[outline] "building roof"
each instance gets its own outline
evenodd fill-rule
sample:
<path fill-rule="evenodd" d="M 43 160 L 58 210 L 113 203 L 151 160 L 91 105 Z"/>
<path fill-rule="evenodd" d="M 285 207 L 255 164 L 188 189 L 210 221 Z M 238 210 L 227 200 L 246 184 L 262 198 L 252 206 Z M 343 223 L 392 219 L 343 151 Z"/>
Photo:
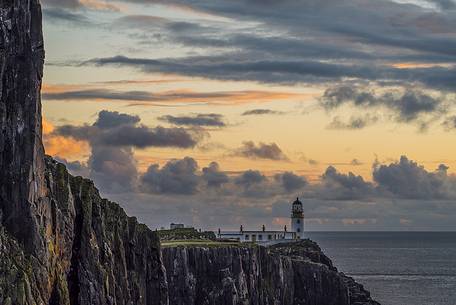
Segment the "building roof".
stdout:
<path fill-rule="evenodd" d="M 235 235 L 254 234 L 280 234 L 287 233 L 285 234 L 296 233 L 293 231 L 264 231 L 260 230 L 256 231 L 250 230 L 252 231 L 245 230 L 241 232 L 239 231 L 221 231 L 220 234 L 223 235 Z"/>

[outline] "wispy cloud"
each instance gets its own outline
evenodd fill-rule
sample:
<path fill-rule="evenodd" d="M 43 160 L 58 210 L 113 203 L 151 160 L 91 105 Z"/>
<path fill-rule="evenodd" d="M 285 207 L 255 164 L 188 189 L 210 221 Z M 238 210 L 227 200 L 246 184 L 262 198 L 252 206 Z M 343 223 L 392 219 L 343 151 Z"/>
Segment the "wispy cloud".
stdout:
<path fill-rule="evenodd" d="M 60 86 L 46 85 L 43 89 L 42 97 L 46 101 L 114 101 L 125 102 L 136 105 L 155 105 L 160 102 L 173 104 L 186 103 L 197 103 L 215 105 L 227 105 L 265 102 L 277 100 L 283 100 L 302 97 L 307 95 L 290 92 L 270 91 L 254 91 L 250 90 L 242 91 L 218 91 L 198 92 L 184 89 L 178 90 L 159 92 L 153 92 L 138 90 L 130 90 L 122 91 L 91 86 L 80 85 L 72 86 Z"/>
<path fill-rule="evenodd" d="M 422 131 L 430 122 L 441 119 L 441 116 L 451 111 L 454 106 L 451 102 L 451 98 L 441 94 L 436 96 L 417 90 L 392 90 L 385 93 L 377 93 L 373 91 L 361 90 L 356 88 L 344 86 L 327 89 L 321 99 L 321 105 L 329 112 L 333 111 L 345 105 L 349 105 L 365 111 L 374 110 L 386 110 L 390 115 L 394 121 L 402 123 L 415 123 L 419 125 Z M 363 116 L 352 116 L 348 122 L 343 122 L 339 117 L 335 117 L 328 127 L 335 129 L 360 129 L 370 125 L 380 120 L 377 115 L 368 113 Z"/>
<path fill-rule="evenodd" d="M 158 119 L 176 125 L 190 126 L 211 127 L 225 127 L 226 125 L 224 120 L 223 115 L 219 114 L 211 113 L 209 114 L 199 114 L 183 116 L 177 116 L 167 115 L 159 117 Z"/>
<path fill-rule="evenodd" d="M 245 111 L 245 112 L 241 114 L 244 116 L 250 116 L 267 115 L 281 115 L 285 114 L 285 112 L 268 109 L 253 109 L 251 110 Z"/>

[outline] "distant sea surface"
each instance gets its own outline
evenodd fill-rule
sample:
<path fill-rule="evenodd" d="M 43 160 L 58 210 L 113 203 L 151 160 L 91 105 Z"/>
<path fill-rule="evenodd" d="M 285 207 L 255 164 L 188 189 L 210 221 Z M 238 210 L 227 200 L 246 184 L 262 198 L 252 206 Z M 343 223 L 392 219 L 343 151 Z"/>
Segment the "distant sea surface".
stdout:
<path fill-rule="evenodd" d="M 339 270 L 353 277 L 370 291 L 373 298 L 383 305 L 456 305 L 456 232 L 308 232 L 308 237 L 317 242 Z"/>

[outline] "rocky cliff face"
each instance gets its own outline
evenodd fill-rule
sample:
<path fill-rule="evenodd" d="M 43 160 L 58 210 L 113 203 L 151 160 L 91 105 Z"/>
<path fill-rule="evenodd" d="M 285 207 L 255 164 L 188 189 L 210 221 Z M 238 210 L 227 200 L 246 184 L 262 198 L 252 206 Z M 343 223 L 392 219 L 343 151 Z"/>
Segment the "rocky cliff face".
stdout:
<path fill-rule="evenodd" d="M 135 218 L 129 218 L 117 204 L 101 198 L 92 181 L 70 175 L 63 164 L 58 163 L 50 158 L 45 158 L 46 169 L 44 175 L 50 212 L 49 226 L 38 227 L 40 236 L 45 242 L 44 257 L 37 256 L 34 251 L 28 251 L 24 244 L 11 233 L 6 226 L 0 226 L 0 255 L 3 259 L 0 263 L 0 304 L 48 304 L 52 305 L 77 304 L 133 304 L 156 305 L 167 304 L 167 288 L 164 271 L 160 256 L 160 246 L 158 236 L 145 226 L 138 223 Z"/>
<path fill-rule="evenodd" d="M 0 4 L 0 129 L 0 258 L 0 304 L 167 304 L 166 281 L 160 258 L 159 241 L 156 235 L 133 218 L 129 218 L 118 205 L 102 199 L 91 181 L 70 176 L 64 166 L 44 156 L 41 134 L 41 113 L 40 92 L 43 70 L 44 52 L 41 25 L 41 10 L 38 0 L 2 0 Z"/>
<path fill-rule="evenodd" d="M 330 261 L 313 242 L 307 240 L 299 243 L 282 244 L 266 248 L 253 246 L 235 246 L 231 245 L 214 247 L 188 246 L 166 247 L 162 249 L 164 265 L 167 271 L 170 304 L 183 305 L 248 305 L 342 305 L 357 304 L 371 305 L 378 304 L 370 298 L 369 293 L 351 279 L 337 272 Z"/>
<path fill-rule="evenodd" d="M 2 132 L 0 136 L 0 168 L 2 175 L 0 175 L 0 187 L 2 222 L 7 229 L 31 251 L 41 254 L 43 242 L 38 231 L 42 218 L 35 216 L 43 215 L 47 212 L 40 210 L 41 202 L 45 195 L 44 178 L 44 152 L 41 140 L 41 113 L 40 92 L 43 69 L 44 53 L 41 26 L 41 11 L 37 0 L 25 1 L 13 1 L 7 0 L 0 3 L 0 115 L 0 125 Z"/>
<path fill-rule="evenodd" d="M 101 198 L 92 181 L 81 177 L 73 177 L 67 171 L 64 165 L 56 162 L 50 158 L 46 158 L 46 179 L 54 209 L 55 229 L 50 235 L 57 238 L 49 246 L 49 251 L 60 260 L 57 264 L 64 271 L 63 277 L 57 280 L 54 291 L 55 304 L 66 304 L 68 300 L 72 304 L 135 304 L 156 305 L 167 304 L 167 297 L 165 276 L 160 257 L 160 245 L 158 236 L 144 225 L 138 223 L 136 219 L 127 216 L 122 208 L 117 204 Z"/>
<path fill-rule="evenodd" d="M 200 247 L 163 249 L 163 259 L 157 234 L 127 215 L 118 205 L 102 198 L 91 181 L 69 175 L 65 167 L 44 155 L 41 134 L 41 112 L 40 93 L 44 54 L 41 24 L 41 10 L 38 0 L 1 0 L 0 5 L 0 253 L 0 305 L 42 305 L 111 304 L 115 305 L 218 304 L 256 304 L 260 305 L 281 304 L 355 304 L 349 291 L 357 291 L 360 304 L 370 304 L 362 287 L 338 274 L 326 258 L 317 251 L 293 252 L 293 248 L 219 247 L 208 249 Z"/>

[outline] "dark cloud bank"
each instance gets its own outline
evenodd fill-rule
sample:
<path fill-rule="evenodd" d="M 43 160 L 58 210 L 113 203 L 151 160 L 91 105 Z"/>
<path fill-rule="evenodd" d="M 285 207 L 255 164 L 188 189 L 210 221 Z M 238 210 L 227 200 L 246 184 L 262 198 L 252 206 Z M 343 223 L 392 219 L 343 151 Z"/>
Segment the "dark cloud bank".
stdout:
<path fill-rule="evenodd" d="M 299 195 L 305 204 L 308 221 L 321 224 L 315 228 L 339 228 L 347 223 L 363 224 L 362 229 L 394 228 L 401 229 L 405 225 L 412 229 L 453 229 L 452 220 L 456 214 L 456 177 L 447 173 L 448 167 L 442 163 L 435 171 L 428 171 L 418 164 L 404 156 L 397 162 L 386 165 L 374 163 L 372 183 L 353 173 L 342 173 L 332 166 L 328 167 L 318 182 L 310 183 L 307 178 L 292 172 L 284 172 L 269 176 L 254 169 L 235 174 L 223 171 L 217 162 L 211 162 L 205 168 L 190 157 L 168 161 L 165 165 L 151 164 L 145 173 L 139 173 L 132 148 L 145 146 L 133 138 L 137 136 L 142 139 L 146 128 L 146 139 L 157 137 L 157 129 L 141 126 L 139 117 L 115 112 L 102 111 L 93 125 L 77 126 L 63 126 L 56 128 L 54 134 L 89 141 L 92 151 L 87 163 L 60 161 L 67 164 L 71 172 L 93 178 L 103 193 L 124 203 L 126 209 L 144 218 L 145 222 L 155 226 L 159 224 L 166 225 L 167 218 L 210 226 L 231 225 L 244 221 L 259 225 L 267 219 L 278 217 L 288 218 L 289 201 Z M 170 134 L 165 143 L 162 139 L 146 142 L 151 146 L 193 147 L 192 141 L 182 140 L 181 130 L 174 138 L 175 131 L 173 127 L 163 132 Z M 119 140 L 125 135 L 122 131 L 127 125 L 130 129 L 129 140 Z M 249 145 L 254 151 L 263 146 Z M 192 138 L 192 134 L 186 134 L 186 138 Z"/>
<path fill-rule="evenodd" d="M 225 22 L 182 21 L 147 15 L 124 15 L 116 19 L 107 28 L 121 28 L 129 38 L 138 40 L 138 45 L 146 46 L 160 36 L 161 41 L 180 47 L 187 47 L 195 50 L 192 55 L 175 57 L 149 58 L 116 53 L 111 56 L 84 60 L 77 63 L 70 61 L 63 65 L 110 67 L 130 67 L 146 73 L 168 73 L 212 79 L 256 82 L 278 84 L 317 84 L 332 86 L 336 83 L 341 85 L 328 90 L 322 98 L 327 109 L 349 104 L 368 110 L 379 108 L 390 112 L 395 122 L 416 124 L 422 132 L 438 119 L 446 130 L 454 129 L 450 115 L 454 109 L 454 98 L 456 78 L 456 12 L 454 3 L 450 0 L 429 0 L 435 9 L 414 4 L 382 0 L 364 1 L 361 6 L 358 0 L 340 1 L 336 0 L 324 1 L 214 1 L 201 0 L 189 1 L 139 1 L 125 0 L 124 3 L 178 5 L 194 10 L 228 18 L 245 26 L 238 29 Z M 179 97 L 158 95 L 142 91 L 119 92 L 105 89 L 94 89 L 57 93 L 47 93 L 42 96 L 48 100 L 106 99 L 150 102 L 174 99 Z M 60 1 L 49 0 L 45 2 L 48 18 L 78 22 L 78 13 L 88 7 L 75 0 Z M 334 117 L 327 127 L 333 129 L 361 129 L 380 121 L 379 115 L 371 114 L 346 118 Z M 196 118 L 169 118 L 162 118 L 183 126 L 197 125 Z M 266 109 L 247 110 L 243 115 L 269 115 L 283 113 Z M 363 89 L 370 87 L 401 88 L 379 93 Z M 219 127 L 224 123 L 216 119 L 209 123 Z M 428 94 L 430 90 L 437 91 L 441 94 Z M 249 23 L 257 24 L 253 28 Z"/>
<path fill-rule="evenodd" d="M 440 9 L 434 10 L 416 5 L 399 3 L 386 0 L 364 1 L 361 6 L 357 0 L 342 1 L 335 0 L 325 1 L 229 1 L 179 1 L 123 1 L 133 3 L 147 3 L 178 4 L 199 11 L 229 18 L 245 26 L 238 30 L 224 22 L 185 22 L 144 15 L 126 15 L 111 24 L 109 28 L 122 27 L 146 46 L 158 34 L 168 43 L 204 50 L 218 48 L 219 52 L 199 52 L 195 55 L 176 58 L 141 58 L 123 55 L 91 59 L 81 63 L 85 65 L 108 66 L 127 66 L 146 72 L 159 72 L 204 77 L 213 79 L 246 80 L 270 83 L 304 83 L 346 81 L 387 83 L 401 85 L 417 84 L 426 87 L 454 92 L 456 48 L 455 30 L 456 26 L 456 12 L 452 1 L 433 1 Z M 82 8 L 79 1 L 48 1 L 44 5 L 51 8 Z M 410 66 L 405 69 L 393 65 L 397 63 L 440 63 L 435 66 Z M 55 13 L 48 18 L 65 18 Z M 256 24 L 254 29 L 248 23 Z M 69 21 L 75 17 L 68 16 Z"/>
<path fill-rule="evenodd" d="M 291 172 L 284 172 L 269 177 L 257 170 L 249 170 L 236 174 L 225 173 L 215 161 L 205 167 L 201 167 L 194 159 L 189 157 L 169 161 L 164 165 L 152 164 L 144 174 L 139 174 L 137 170 L 130 165 L 135 163 L 120 152 L 121 156 L 109 157 L 123 163 L 114 167 L 100 168 L 96 161 L 89 161 L 92 177 L 97 179 L 103 193 L 122 199 L 127 209 L 131 209 L 143 216 L 152 211 L 160 211 L 161 220 L 153 215 L 144 221 L 157 225 L 159 223 L 166 225 L 164 217 L 213 226 L 224 224 L 228 226 L 244 221 L 259 224 L 275 217 L 287 218 L 289 211 L 289 201 L 299 195 L 305 204 L 306 214 L 310 222 L 321 223 L 314 228 L 340 228 L 344 222 L 358 222 L 365 225 L 357 228 L 382 229 L 404 229 L 404 222 L 410 229 L 450 229 L 455 227 L 451 224 L 456 212 L 456 177 L 447 174 L 448 167 L 442 164 L 434 171 L 428 171 L 416 163 L 404 157 L 397 162 L 386 165 L 374 165 L 373 181 L 369 182 L 354 173 L 342 173 L 330 165 L 322 175 L 319 183 L 309 183 L 305 177 Z M 112 189 L 104 189 L 105 186 L 120 183 L 124 186 L 126 181 L 134 182 L 131 189 L 113 193 Z M 80 169 L 80 165 L 70 164 L 70 170 Z M 181 215 L 183 210 L 188 210 L 188 215 Z M 100 171 L 107 174 L 100 176 Z M 441 220 L 436 224 L 436 218 Z"/>

